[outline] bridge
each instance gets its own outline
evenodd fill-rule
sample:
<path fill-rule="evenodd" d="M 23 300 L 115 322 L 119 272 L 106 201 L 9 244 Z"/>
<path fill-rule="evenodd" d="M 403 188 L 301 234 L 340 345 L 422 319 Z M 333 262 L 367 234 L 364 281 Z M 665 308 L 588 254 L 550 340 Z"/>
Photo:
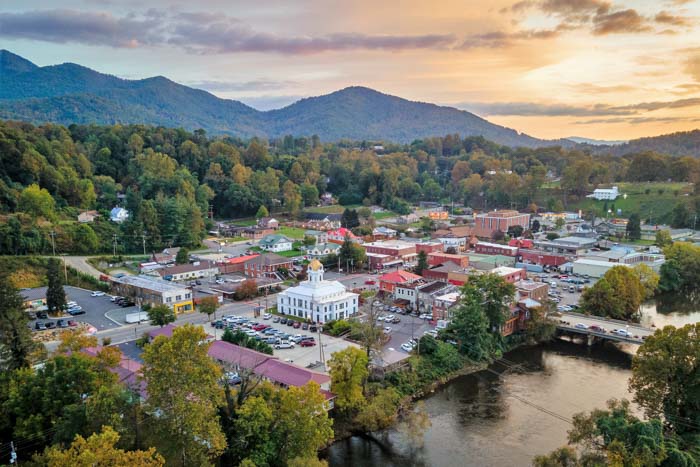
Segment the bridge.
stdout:
<path fill-rule="evenodd" d="M 644 339 L 654 333 L 657 329 L 640 326 L 642 325 L 607 318 L 570 312 L 560 312 L 553 318 L 557 323 L 557 328 L 563 331 L 581 334 L 588 337 L 588 345 L 590 345 L 597 339 L 601 339 L 639 345 L 643 343 Z M 628 332 L 630 337 L 612 332 L 617 329 L 618 330 L 622 329 Z"/>

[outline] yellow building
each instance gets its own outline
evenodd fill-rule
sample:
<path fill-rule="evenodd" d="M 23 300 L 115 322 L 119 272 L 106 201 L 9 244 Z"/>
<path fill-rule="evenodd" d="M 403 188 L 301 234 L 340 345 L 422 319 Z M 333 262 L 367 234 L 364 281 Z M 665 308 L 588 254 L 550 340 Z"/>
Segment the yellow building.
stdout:
<path fill-rule="evenodd" d="M 136 303 L 141 305 L 148 304 L 155 306 L 164 304 L 173 309 L 174 313 L 192 312 L 194 308 L 192 292 L 189 288 L 166 281 L 154 279 L 146 276 L 124 276 L 112 279 L 112 289 L 115 294 L 133 299 Z"/>

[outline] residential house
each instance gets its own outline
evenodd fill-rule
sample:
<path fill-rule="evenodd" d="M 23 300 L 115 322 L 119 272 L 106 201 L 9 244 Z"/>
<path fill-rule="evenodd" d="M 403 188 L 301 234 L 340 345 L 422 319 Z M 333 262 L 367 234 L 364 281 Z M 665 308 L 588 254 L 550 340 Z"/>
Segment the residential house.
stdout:
<path fill-rule="evenodd" d="M 253 226 L 251 227 L 240 227 L 237 231 L 237 235 L 246 238 L 254 240 L 258 240 L 270 235 L 274 235 L 275 229 L 269 228 L 264 228 L 257 226 Z"/>
<path fill-rule="evenodd" d="M 411 213 L 406 215 L 398 217 L 396 223 L 402 225 L 406 225 L 414 223 L 419 221 L 420 220 L 419 216 L 414 213 Z"/>
<path fill-rule="evenodd" d="M 264 237 L 259 241 L 258 246 L 262 249 L 266 251 L 273 252 L 278 252 L 289 251 L 293 249 L 293 241 L 285 236 L 278 234 L 272 234 Z"/>
<path fill-rule="evenodd" d="M 121 223 L 127 220 L 129 216 L 129 212 L 125 209 L 120 207 L 114 207 L 110 212 L 110 221 L 117 223 Z"/>
<path fill-rule="evenodd" d="M 327 256 L 331 254 L 337 254 L 341 247 L 341 245 L 336 243 L 326 242 L 328 243 L 316 243 L 315 245 L 302 247 L 304 254 L 310 257 L 319 259 Z"/>
<path fill-rule="evenodd" d="M 373 241 L 392 239 L 397 237 L 397 231 L 393 229 L 384 226 L 380 226 L 373 229 L 372 236 Z"/>
<path fill-rule="evenodd" d="M 291 270 L 293 266 L 293 260 L 273 253 L 269 253 L 256 256 L 246 261 L 244 267 L 245 275 L 250 278 L 261 278 L 266 277 L 277 278 L 277 271 L 281 268 Z"/>
<path fill-rule="evenodd" d="M 328 192 L 324 192 L 324 193 L 320 195 L 320 203 L 325 206 L 335 204 L 335 201 L 332 194 Z"/>
<path fill-rule="evenodd" d="M 336 229 L 341 227 L 341 222 L 342 214 L 329 214 L 321 213 L 307 212 L 303 214 L 305 218 L 304 227 L 309 229 L 324 230 L 329 230 Z"/>
<path fill-rule="evenodd" d="M 181 247 L 171 247 L 165 249 L 160 253 L 153 253 L 151 257 L 151 261 L 161 265 L 166 265 L 175 263 L 177 254 Z"/>
<path fill-rule="evenodd" d="M 304 237 L 308 237 L 313 238 L 315 239 L 316 243 L 326 243 L 328 240 L 328 236 L 326 231 L 316 230 L 306 230 L 304 233 Z"/>
<path fill-rule="evenodd" d="M 360 243 L 363 241 L 354 234 L 351 230 L 344 227 L 341 227 L 334 230 L 327 232 L 327 237 L 329 242 L 333 242 L 342 244 L 345 240 L 346 237 L 348 237 L 352 243 Z"/>
<path fill-rule="evenodd" d="M 264 229 L 270 229 L 277 230 L 279 227 L 279 222 L 277 219 L 270 217 L 263 217 L 257 220 L 257 226 Z"/>
<path fill-rule="evenodd" d="M 398 270 L 393 272 L 387 273 L 379 277 L 379 290 L 384 292 L 393 293 L 394 289 L 397 285 L 409 284 L 417 282 L 422 280 L 422 277 L 404 270 Z"/>
<path fill-rule="evenodd" d="M 99 214 L 97 211 L 93 210 L 88 210 L 90 211 L 85 211 L 79 214 L 78 217 L 78 222 L 81 223 L 92 223 L 98 216 L 99 218 Z"/>
<path fill-rule="evenodd" d="M 530 214 L 523 214 L 514 210 L 503 210 L 501 211 L 493 211 L 475 215 L 475 221 L 474 234 L 479 237 L 488 239 L 492 238 L 494 233 L 498 231 L 506 233 L 509 227 L 518 225 L 525 229 L 529 228 Z"/>
<path fill-rule="evenodd" d="M 617 186 L 613 186 L 612 188 L 605 189 L 599 188 L 595 189 L 592 194 L 586 196 L 589 198 L 592 198 L 598 200 L 615 200 L 620 194 Z"/>

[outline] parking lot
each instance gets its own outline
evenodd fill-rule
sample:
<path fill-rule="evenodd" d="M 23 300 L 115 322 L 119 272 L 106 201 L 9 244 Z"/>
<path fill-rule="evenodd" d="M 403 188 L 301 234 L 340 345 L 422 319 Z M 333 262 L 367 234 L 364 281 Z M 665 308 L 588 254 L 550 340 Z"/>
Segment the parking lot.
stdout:
<path fill-rule="evenodd" d="M 33 329 L 36 322 L 56 321 L 59 319 L 70 319 L 79 322 L 84 322 L 94 327 L 98 331 L 112 328 L 116 328 L 120 326 L 118 317 L 123 320 L 123 316 L 127 313 L 135 311 L 135 307 L 131 307 L 122 309 L 110 301 L 110 296 L 106 294 L 104 296 L 96 297 L 91 296 L 92 291 L 69 286 L 64 286 L 67 300 L 76 302 L 86 313 L 75 316 L 66 315 L 60 317 L 44 319 L 37 319 L 31 323 Z M 32 289 L 33 293 L 45 294 L 46 286 L 38 289 Z M 110 316 L 113 320 L 109 320 Z"/>

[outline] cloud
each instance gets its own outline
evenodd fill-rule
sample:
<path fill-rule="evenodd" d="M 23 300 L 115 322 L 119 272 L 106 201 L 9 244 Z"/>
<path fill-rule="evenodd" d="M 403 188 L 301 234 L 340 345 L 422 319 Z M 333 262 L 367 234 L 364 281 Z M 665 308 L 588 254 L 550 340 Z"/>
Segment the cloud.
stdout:
<path fill-rule="evenodd" d="M 282 108 L 309 96 L 307 95 L 265 95 L 261 96 L 253 96 L 239 97 L 237 99 L 245 104 L 258 110 L 264 111 Z"/>
<path fill-rule="evenodd" d="M 686 17 L 675 15 L 665 11 L 660 11 L 653 19 L 658 23 L 668 25 L 683 27 L 688 27 L 692 25 L 692 21 Z"/>
<path fill-rule="evenodd" d="M 393 51 L 423 49 L 448 48 L 458 40 L 453 34 L 397 35 L 374 35 L 350 32 L 317 36 L 282 36 L 255 30 L 244 22 L 224 14 L 205 12 L 193 12 L 172 14 L 164 10 L 150 9 L 145 15 L 127 14 L 120 17 L 110 14 L 61 9 L 57 10 L 38 10 L 19 13 L 0 13 L 0 37 L 15 39 L 30 39 L 51 42 L 109 46 L 114 47 L 137 47 L 143 45 L 178 45 L 190 52 L 203 54 L 239 52 L 274 52 L 286 54 L 308 54 L 344 50 L 389 50 Z"/>
<path fill-rule="evenodd" d="M 86 12 L 71 10 L 57 9 L 53 10 L 30 11 L 19 13 L 0 13 L 0 37 L 16 39 L 29 39 L 52 42 L 63 43 L 69 42 L 116 47 L 135 47 L 145 44 L 153 44 L 159 42 L 159 22 L 154 18 L 138 18 L 133 15 L 127 15 L 123 17 L 116 17 L 108 13 Z"/>
<path fill-rule="evenodd" d="M 593 34 L 597 35 L 601 35 L 621 33 L 630 33 L 647 32 L 652 30 L 643 17 L 634 9 L 628 9 L 609 13 L 597 14 L 593 19 Z"/>
<path fill-rule="evenodd" d="M 700 121 L 698 118 L 678 117 L 616 117 L 614 118 L 602 118 L 578 121 L 574 121 L 573 124 L 580 125 L 603 124 L 608 124 L 625 123 L 629 124 L 660 123 L 668 123 L 688 121 L 693 122 Z"/>
<path fill-rule="evenodd" d="M 700 83 L 700 50 L 690 54 L 685 63 L 685 72 L 689 74 L 694 80 Z"/>
<path fill-rule="evenodd" d="M 524 31 L 509 32 L 497 31 L 481 34 L 472 35 L 465 39 L 459 48 L 463 49 L 478 48 L 499 48 L 511 46 L 517 41 L 537 39 L 545 40 L 555 38 L 560 34 L 558 30 L 522 30 Z"/>
<path fill-rule="evenodd" d="M 185 83 L 189 86 L 202 89 L 213 92 L 234 92 L 257 91 L 274 90 L 298 84 L 293 81 L 278 81 L 262 79 L 244 82 L 209 81 L 209 80 Z"/>

